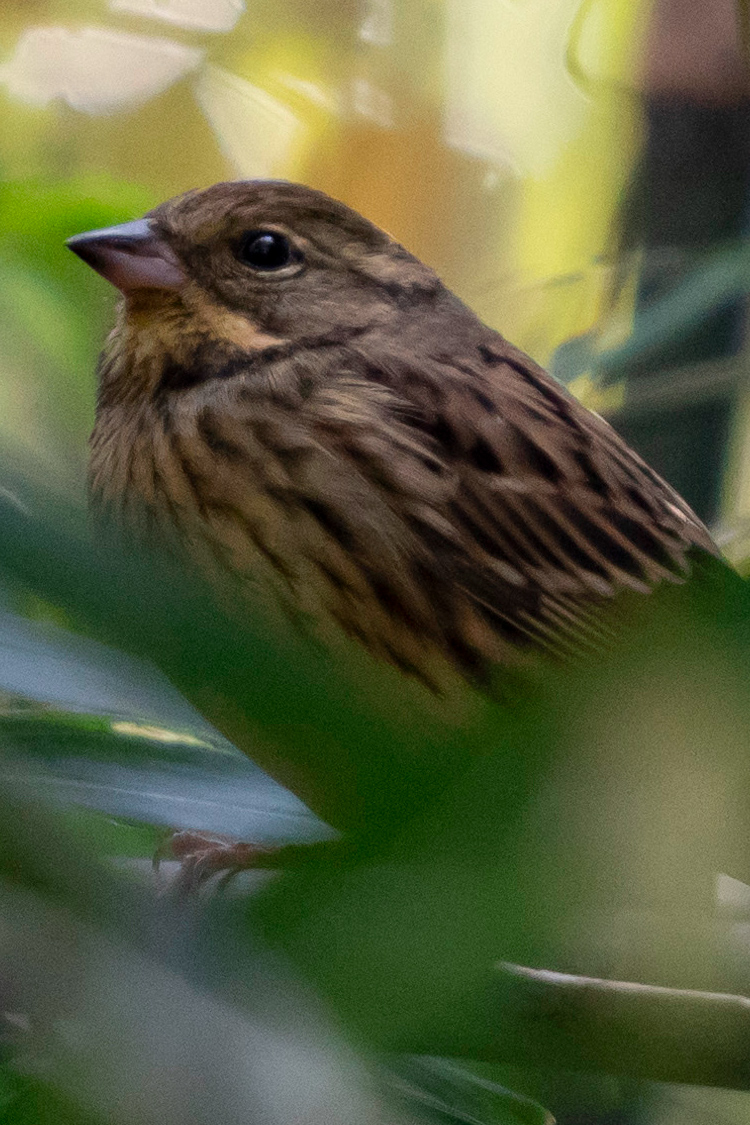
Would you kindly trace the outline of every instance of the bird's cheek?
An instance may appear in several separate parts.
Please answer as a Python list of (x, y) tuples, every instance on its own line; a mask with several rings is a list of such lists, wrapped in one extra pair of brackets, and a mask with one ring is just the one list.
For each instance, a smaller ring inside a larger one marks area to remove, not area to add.
[(221, 319), (218, 328), (221, 336), (236, 346), (248, 352), (261, 351), (267, 348), (284, 344), (288, 342), (285, 338), (266, 332), (249, 317), (227, 311)]
[(194, 292), (191, 288), (183, 294), (183, 302), (192, 314), (193, 323), (211, 338), (247, 353), (259, 352), (271, 347), (282, 345), (288, 342), (285, 338), (267, 331), (249, 314), (234, 311), (206, 296), (205, 292)]

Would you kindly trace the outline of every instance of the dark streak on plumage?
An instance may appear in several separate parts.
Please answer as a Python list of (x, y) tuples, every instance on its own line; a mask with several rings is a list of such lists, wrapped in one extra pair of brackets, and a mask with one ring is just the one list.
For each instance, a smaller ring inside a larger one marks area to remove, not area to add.
[(504, 556), (518, 565), (518, 561), (529, 566), (536, 566), (538, 561), (524, 544), (519, 537), (522, 532), (520, 527), (506, 519), (503, 523), (476, 495), (472, 497), (472, 509), (485, 523), (491, 531), (491, 537), (490, 541), (504, 546)]
[(262, 536), (259, 530), (247, 516), (234, 505), (217, 498), (213, 498), (205, 504), (205, 513), (207, 518), (220, 517), (238, 526), (251, 541), (259, 553), (288, 584), (293, 585), (294, 581), (294, 571), (277, 552), (273, 551)]
[(468, 458), (471, 463), (482, 472), (493, 473), (500, 473), (504, 470), (502, 464), (498, 456), (485, 439), (480, 437), (474, 443), (468, 452)]
[(419, 628), (421, 623), (413, 611), (384, 575), (365, 567), (363, 572), (380, 606), (392, 616), (399, 619), (409, 626)]
[(350, 593), (352, 589), (350, 582), (331, 566), (321, 561), (317, 561), (316, 566), (327, 582), (338, 591)]
[(528, 384), (545, 399), (554, 406), (558, 413), (563, 411), (568, 404), (561, 388), (550, 386), (545, 378), (532, 369), (532, 364), (526, 365), (514, 357), (504, 356), (504, 363), (518, 374)]
[(199, 436), (212, 452), (231, 461), (236, 461), (240, 462), (246, 460), (247, 450), (235, 442), (229, 439), (222, 430), (220, 419), (212, 408), (205, 406), (200, 409), (196, 416), (196, 428)]
[(297, 499), (300, 507), (309, 513), (327, 533), (331, 535), (342, 548), (348, 551), (354, 549), (355, 541), (351, 528), (340, 514), (330, 505), (321, 500), (312, 497), (300, 495)]
[(611, 523), (626, 539), (634, 544), (642, 553), (668, 571), (675, 574), (684, 573), (685, 567), (676, 560), (648, 529), (639, 521), (620, 512), (614, 512), (610, 518)]
[(488, 533), (472, 515), (457, 504), (452, 509), (452, 515), (457, 522), (471, 537), (476, 544), (491, 557), (506, 562), (511, 562), (512, 556), (503, 547), (497, 536)]
[(601, 475), (595, 467), (588, 453), (583, 450), (577, 450), (573, 452), (573, 458), (576, 463), (583, 473), (587, 484), (598, 496), (605, 497), (609, 497), (609, 487)]
[(600, 563), (574, 539), (572, 535), (547, 511), (530, 501), (536, 525), (545, 530), (552, 541), (561, 549), (561, 558), (571, 561), (575, 567), (587, 572), (596, 574), (605, 579), (609, 576), (604, 566)]
[(514, 425), (513, 429), (514, 441), (519, 454), (528, 464), (533, 472), (537, 473), (550, 483), (555, 484), (561, 480), (562, 475), (558, 466), (549, 454), (536, 443), (530, 436), (526, 434), (518, 427)]
[(421, 427), (432, 436), (440, 448), (442, 453), (450, 459), (459, 456), (461, 452), (461, 445), (455, 432), (450, 423), (443, 414), (439, 414), (433, 422)]
[(642, 566), (630, 551), (609, 534), (600, 523), (595, 522), (568, 502), (562, 505), (562, 512), (571, 524), (581, 531), (587, 540), (603, 558), (619, 569), (642, 581), (648, 580)]
[(644, 496), (641, 491), (633, 487), (629, 487), (624, 491), (629, 500), (638, 506), (649, 517), (653, 518), (654, 514), (654, 509)]
[(561, 558), (560, 551), (552, 549), (547, 541), (540, 536), (529, 521), (517, 521), (517, 534), (525, 541), (534, 558), (534, 565), (538, 568), (542, 562), (555, 570), (562, 570), (565, 565), (565, 559)]
[(178, 465), (183, 478), (188, 485), (199, 513), (205, 517), (209, 501), (206, 487), (208, 483), (206, 476), (196, 465), (191, 455), (191, 451), (185, 448), (184, 439), (180, 434), (172, 434), (170, 441), (171, 451)]
[(491, 349), (486, 344), (482, 343), (478, 347), (478, 351), (480, 356), (484, 362), (492, 366), (500, 364), (504, 361), (502, 354), (498, 354)]
[(475, 387), (471, 387), (468, 391), (472, 397), (482, 408), (487, 414), (495, 414), (498, 408), (489, 395), (480, 390)]
[(313, 451), (306, 447), (299, 445), (290, 446), (276, 445), (274, 449), (274, 455), (284, 466), (291, 474), (298, 472), (313, 455)]

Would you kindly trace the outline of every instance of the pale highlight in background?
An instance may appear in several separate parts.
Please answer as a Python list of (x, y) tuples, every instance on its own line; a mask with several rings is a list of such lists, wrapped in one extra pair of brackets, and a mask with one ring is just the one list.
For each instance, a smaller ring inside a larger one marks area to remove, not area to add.
[(232, 30), (245, 9), (244, 0), (109, 0), (109, 8), (114, 11), (128, 12), (147, 18), (158, 19), (187, 29), (214, 32), (227, 32)]
[(450, 0), (445, 9), (449, 28), (446, 37), (446, 138), (451, 145), (503, 162), (509, 161), (521, 175), (538, 175), (548, 171), (560, 152), (582, 126), (585, 114), (585, 99), (565, 69), (563, 43), (581, 0), (529, 0), (521, 5), (501, 0)]
[(204, 51), (162, 38), (136, 35), (102, 27), (91, 26), (76, 30), (52, 26), (27, 29), (21, 36), (11, 57), (0, 69), (0, 82), (4, 83), (12, 96), (35, 105), (44, 106), (57, 99), (64, 101), (72, 108), (90, 114), (106, 114), (141, 104), (161, 93), (176, 81), (199, 65)]
[(284, 176), (295, 147), (303, 142), (305, 127), (297, 116), (280, 101), (262, 89), (220, 67), (206, 66), (196, 80), (195, 93), (197, 100), (214, 131), (222, 151), (240, 176), (251, 178)]

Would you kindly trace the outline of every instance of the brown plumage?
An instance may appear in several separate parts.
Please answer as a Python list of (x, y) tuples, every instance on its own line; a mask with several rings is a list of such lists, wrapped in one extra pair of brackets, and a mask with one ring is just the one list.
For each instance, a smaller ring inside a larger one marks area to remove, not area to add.
[(517, 662), (536, 650), (562, 651), (595, 643), (607, 620), (599, 611), (625, 589), (641, 592), (688, 575), (693, 548), (717, 553), (705, 528), (675, 492), (640, 460), (602, 419), (586, 410), (525, 355), (484, 324), (419, 260), (355, 212), (315, 190), (280, 182), (223, 183), (167, 201), (142, 222), (72, 239), (72, 247), (126, 293), (101, 362), (97, 420), (92, 438), (91, 493), (94, 507), (140, 535), (175, 527), (191, 555), (213, 575), (232, 574), (251, 597), (265, 584), (289, 605), (309, 611), (329, 633), (333, 623), (378, 656), (434, 686), (452, 669), (475, 682), (485, 681), (494, 666)]

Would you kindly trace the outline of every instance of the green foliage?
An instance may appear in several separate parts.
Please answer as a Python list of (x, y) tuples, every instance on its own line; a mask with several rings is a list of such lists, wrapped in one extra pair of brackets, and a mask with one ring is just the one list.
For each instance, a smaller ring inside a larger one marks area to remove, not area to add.
[[(653, 361), (655, 354), (701, 326), (712, 314), (744, 296), (750, 287), (750, 256), (744, 241), (725, 245), (711, 251), (693, 255), (692, 260), (682, 264), (683, 278), (676, 282), (666, 295), (654, 300), (637, 315), (632, 331), (621, 345), (600, 349), (596, 344), (596, 333), (565, 342), (555, 358), (555, 375), (566, 383), (583, 374), (591, 374), (606, 383), (625, 377), (634, 365)], [(606, 324), (602, 336), (606, 338)]]
[[(0, 563), (11, 590), (58, 608), (79, 629), (162, 663), (180, 686), (218, 696), (228, 708), (235, 699), (258, 717), (257, 732), (273, 732), (275, 751), (283, 756), (318, 750), (323, 742), (347, 758), (350, 776), (364, 760), (365, 775), (353, 774), (373, 796), (372, 823), (404, 813), (409, 786), (378, 791), (383, 766), (368, 767), (365, 756), (382, 741), (394, 753), (412, 747), (418, 758), (406, 776), (428, 769), (432, 731), (389, 721), (375, 691), (363, 688), (361, 668), (346, 667), (319, 646), (294, 634), (280, 636), (265, 628), (262, 614), (242, 625), (223, 617), (207, 592), (157, 563), (94, 550), (79, 509), (47, 494), (19, 471), (12, 482), (25, 501), (3, 500)], [(125, 686), (119, 682), (108, 713), (106, 697), (97, 696), (100, 713), (72, 713), (9, 693), (0, 716), (0, 739), (4, 753), (4, 789), (18, 792), (24, 812), (14, 814), (12, 805), (3, 811), (4, 832), (0, 834), (0, 872), (12, 873), (13, 883), (35, 894), (41, 909), (56, 904), (84, 915), (88, 923), (108, 926), (114, 899), (128, 917), (123, 881), (96, 862), (109, 855), (147, 857), (157, 843), (153, 827), (133, 825), (127, 818), (133, 789), (146, 784), (152, 791), (162, 775), (178, 779), (183, 801), (178, 827), (201, 828), (201, 796), (215, 797), (220, 780), (224, 814), (236, 818), (222, 827), (250, 837), (292, 841), (320, 836), (266, 784), (259, 788), (250, 766), (199, 721), (179, 721), (183, 733), (148, 726), (158, 720), (159, 697), (145, 706), (134, 697), (124, 713)], [(109, 668), (114, 654), (47, 627), (35, 626), (28, 641), (36, 663), (46, 662), (49, 695), (61, 699), (64, 687), (57, 681)], [(68, 812), (57, 825), (22, 805), (71, 782), (69, 765), (76, 765), (75, 781), (91, 782), (91, 764), (118, 771), (93, 777), (110, 791), (107, 816)], [(259, 936), (242, 922), (232, 956), (236, 972), (249, 972)], [(49, 1086), (51, 1101), (64, 1121), (68, 1097), (86, 1118), (91, 1105), (57, 1077)], [(513, 1096), (485, 1093), (487, 1122), (519, 1121)], [(45, 1084), (22, 1079), (15, 1095), (18, 1113), (33, 1112)], [(253, 787), (264, 816), (243, 824), (243, 791)], [(209, 961), (219, 963), (226, 955), (224, 930), (212, 939)], [(466, 1120), (457, 1109), (452, 1119), (446, 1102), (438, 1120)], [(347, 792), (334, 787), (335, 808), (344, 808)], [(167, 715), (173, 703), (166, 687), (161, 702)], [(357, 813), (364, 822), (372, 811), (366, 806)], [(10, 1075), (17, 1074), (17, 1058), (10, 1058)], [(122, 657), (121, 673), (133, 674)], [(117, 1027), (117, 1012), (107, 1016)]]
[[(689, 586), (669, 586), (648, 600), (636, 595), (622, 603), (621, 640), (606, 661), (583, 658), (576, 668), (518, 680), (501, 704), (478, 707), (453, 730), (401, 719), (379, 670), (356, 666), (301, 635), (268, 629), (262, 610), (240, 623), (222, 614), (209, 592), (167, 564), (94, 549), (77, 509), (47, 497), (29, 474), (11, 481), (25, 502), (1, 501), (0, 565), (9, 581), (62, 610), (78, 629), (159, 663), (190, 698), (212, 702), (219, 726), (239, 707), (252, 718), (259, 758), (304, 763), (314, 753), (328, 779), (320, 804), (359, 827), (360, 845), (316, 852), (257, 897), (236, 903), (211, 939), (209, 961), (245, 978), (260, 936), (270, 948), (284, 953), (358, 1039), (381, 1050), (486, 1057), (519, 1048), (502, 1040), (494, 964), (501, 959), (584, 972), (599, 930), (634, 902), (675, 912), (710, 910), (713, 873), (719, 869), (745, 877), (747, 764), (744, 738), (750, 707), (745, 679), (750, 619), (749, 591), (731, 571), (709, 559)], [(39, 896), (107, 926), (108, 910), (128, 911), (123, 881), (93, 862), (114, 843), (85, 820), (70, 830), (14, 813), (4, 810), (0, 846), (0, 873)], [(235, 757), (200, 731), (173, 745), (145, 734), (140, 743), (113, 730), (112, 718), (7, 707), (0, 726), (10, 758), (5, 777), (16, 785), (21, 762), (79, 759), (191, 762), (198, 785), (226, 766), (235, 781)], [(682, 924), (655, 952), (659, 972), (697, 986), (691, 931)], [(530, 1063), (587, 1066), (554, 1027), (522, 1045)], [(486, 1120), (515, 1120), (519, 1107), (511, 1104)], [(354, 782), (363, 802), (352, 811), (348, 786)], [(78, 839), (70, 870), (62, 860)], [(580, 918), (599, 919), (581, 932)], [(29, 764), (26, 793), (36, 774)]]
[(88, 229), (110, 225), (145, 211), (156, 202), (142, 187), (124, 184), (99, 176), (57, 182), (41, 181), (4, 182), (0, 187), (0, 322), (3, 326), (0, 354), (3, 399), (0, 424), (6, 442), (22, 440), (38, 454), (63, 456), (67, 461), (80, 460), (92, 419), (94, 367), (111, 316), (112, 299), (94, 275), (81, 271), (73, 255), (65, 247), (65, 238)]
[(348, 1125), (354, 1119), (366, 1125), (454, 1122), (459, 1125), (543, 1125), (549, 1118), (539, 1106), (459, 1067), (434, 1062), (399, 1060), (391, 1073), (355, 1059), (316, 1002), (276, 957), (270, 958), (230, 904), (217, 897), (197, 912), (197, 904), (155, 899), (151, 888), (100, 862), (93, 840), (76, 840), (64, 823), (6, 783), (0, 802), (0, 951), (4, 972), (5, 1035), (0, 1070), (0, 1120), (17, 1125), (27, 1122), (90, 1125), (111, 1121), (144, 1125), (207, 1125), (216, 1119), (230, 1125), (256, 1120), (275, 1125), (298, 1119), (317, 1125)]

